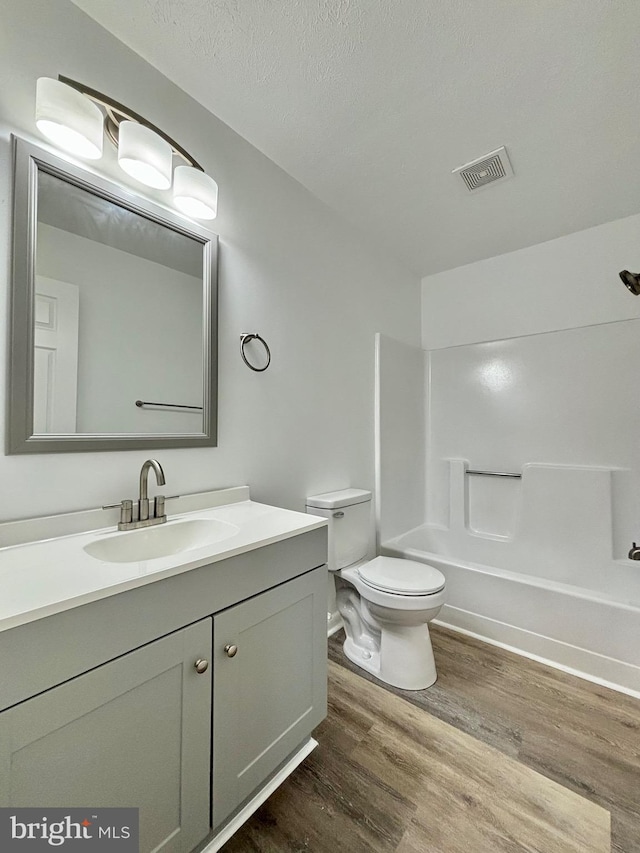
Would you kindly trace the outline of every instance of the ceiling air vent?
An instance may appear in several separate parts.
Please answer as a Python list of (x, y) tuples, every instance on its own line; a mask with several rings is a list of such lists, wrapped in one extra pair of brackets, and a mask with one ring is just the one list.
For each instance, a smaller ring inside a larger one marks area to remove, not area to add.
[(468, 191), (474, 192), (492, 183), (506, 180), (514, 174), (505, 147), (502, 147), (494, 151), (453, 170), (452, 174), (460, 175)]

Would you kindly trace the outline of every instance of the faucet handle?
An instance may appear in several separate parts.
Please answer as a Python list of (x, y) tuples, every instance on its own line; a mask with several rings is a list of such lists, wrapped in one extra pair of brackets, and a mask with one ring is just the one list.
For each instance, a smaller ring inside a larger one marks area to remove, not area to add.
[(103, 510), (112, 509), (120, 509), (120, 523), (123, 524), (131, 523), (133, 515), (133, 501), (129, 499), (123, 499), (120, 503), (112, 505), (106, 505), (102, 507)]
[(165, 495), (156, 495), (154, 502), (154, 518), (162, 518), (165, 514)]
[(126, 499), (121, 502), (121, 511), (120, 524), (128, 524), (132, 522), (133, 514), (133, 501), (130, 499)]

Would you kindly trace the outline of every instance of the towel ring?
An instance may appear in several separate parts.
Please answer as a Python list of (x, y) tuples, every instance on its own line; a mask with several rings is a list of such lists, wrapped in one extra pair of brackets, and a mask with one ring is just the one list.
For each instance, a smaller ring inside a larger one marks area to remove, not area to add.
[[(244, 333), (240, 335), (240, 347), (241, 355), (244, 362), (250, 369), (256, 372), (263, 372), (270, 366), (271, 356), (270, 350), (265, 340), (258, 333)], [(245, 345), (253, 339), (260, 341), (263, 345), (265, 349), (267, 357), (267, 363), (262, 367), (257, 367), (250, 363), (245, 354)]]

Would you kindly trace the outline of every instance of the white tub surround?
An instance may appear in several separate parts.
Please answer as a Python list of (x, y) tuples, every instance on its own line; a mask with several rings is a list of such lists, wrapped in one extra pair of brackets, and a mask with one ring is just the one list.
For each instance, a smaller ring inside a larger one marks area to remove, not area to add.
[(382, 553), (426, 562), (439, 568), (447, 579), (447, 602), (440, 617), (441, 623), (513, 649), (623, 691), (640, 695), (640, 564), (626, 558), (627, 539), (620, 530), (615, 509), (623, 503), (630, 486), (629, 470), (528, 464), (520, 468), (521, 480), (468, 476), (469, 459), (445, 459), (448, 486), (440, 502), (447, 525), (425, 524), (383, 544)]
[(375, 342), (376, 375), (375, 380), (376, 403), (375, 422), (376, 473), (375, 482), (376, 548), (385, 541), (424, 523), (426, 510), (424, 475), (426, 467), (426, 424), (425, 391), (428, 379), (428, 353), (417, 347), (403, 343), (378, 332)]
[(444, 486), (440, 499), (442, 523), (428, 523), (429, 540), (437, 546), (430, 549), (449, 557), (548, 580), (591, 589), (624, 602), (631, 599), (640, 605), (640, 565), (625, 558), (632, 542), (618, 523), (630, 486), (632, 471), (599, 467), (528, 464), (508, 472), (520, 474), (520, 479), (468, 475), (470, 460), (449, 459), (442, 462)]
[[(627, 559), (633, 541), (640, 541), (640, 453), (637, 406), (633, 393), (640, 350), (640, 320), (627, 318), (588, 326), (474, 343), (459, 337), (452, 314), (431, 318), (429, 330), (439, 323), (452, 334), (433, 338), (440, 349), (421, 350), (384, 344), (379, 351), (377, 449), (382, 498), (380, 525), (382, 553), (428, 562), (439, 567), (447, 579), (447, 602), (440, 618), (448, 624), (627, 691), (640, 691), (640, 563)], [(399, 427), (389, 411), (399, 399), (397, 388), (402, 385), (405, 403), (418, 397), (421, 358), (427, 358), (423, 390), (425, 418), (413, 416), (413, 439), (398, 450)], [(424, 515), (417, 523), (412, 509), (404, 505), (398, 484), (412, 477), (412, 490), (424, 489)], [(485, 306), (479, 333), (486, 334), (491, 317), (502, 310), (496, 289), (479, 281)], [(614, 264), (611, 301), (632, 300), (619, 281)], [(427, 463), (418, 451), (412, 474), (408, 462), (421, 434)], [(469, 470), (513, 474), (507, 478), (470, 474)], [(438, 309), (434, 293), (425, 288), (426, 305)], [(606, 302), (609, 292), (600, 275), (598, 285)], [(404, 511), (408, 522), (398, 529)], [(516, 276), (508, 284), (519, 287)]]

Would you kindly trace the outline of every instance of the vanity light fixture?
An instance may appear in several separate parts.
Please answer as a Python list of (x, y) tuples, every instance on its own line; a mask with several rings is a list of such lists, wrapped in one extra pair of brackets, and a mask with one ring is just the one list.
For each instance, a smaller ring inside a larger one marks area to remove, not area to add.
[[(118, 162), (122, 169), (138, 181), (157, 189), (168, 190), (174, 178), (173, 200), (182, 213), (197, 219), (214, 219), (217, 214), (218, 186), (190, 154), (170, 137), (143, 117), (107, 96), (80, 83), (60, 75), (58, 79), (40, 77), (37, 82), (36, 107), (36, 124), (41, 132), (60, 148), (74, 155), (90, 159), (101, 158), (104, 132), (118, 150)], [(173, 171), (174, 159), (182, 162)]]
[(173, 153), (170, 145), (160, 136), (149, 128), (134, 121), (126, 120), (119, 125), (118, 156), (118, 163), (122, 169), (137, 180), (146, 185), (159, 189), (167, 189), (171, 186)]
[(90, 159), (98, 159), (102, 156), (104, 117), (99, 107), (75, 89), (58, 80), (44, 77), (37, 80), (36, 93), (36, 125), (42, 133), (59, 147), (79, 157)]
[(189, 216), (201, 219), (214, 219), (217, 214), (218, 187), (215, 181), (205, 173), (191, 166), (182, 165), (175, 168), (174, 177), (173, 197), (176, 205), (182, 212)]

